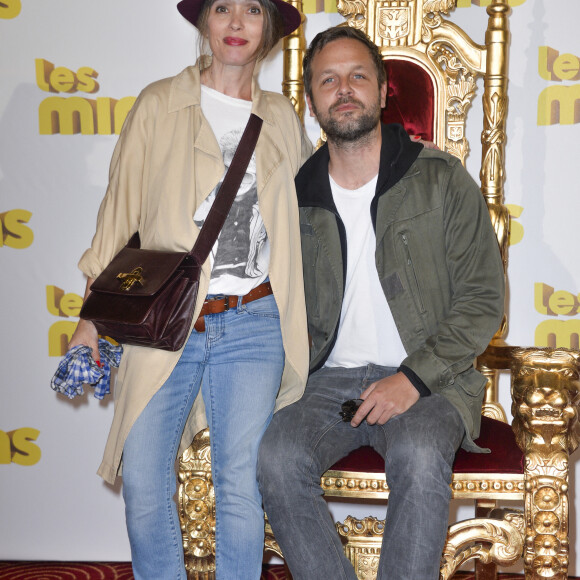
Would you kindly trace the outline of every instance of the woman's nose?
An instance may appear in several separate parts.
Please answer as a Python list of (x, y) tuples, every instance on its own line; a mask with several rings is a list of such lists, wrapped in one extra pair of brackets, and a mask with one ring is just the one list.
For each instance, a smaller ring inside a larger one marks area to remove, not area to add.
[(233, 10), (231, 14), (232, 14), (230, 22), (230, 27), (234, 30), (238, 30), (243, 27), (241, 15), (239, 14), (238, 10)]

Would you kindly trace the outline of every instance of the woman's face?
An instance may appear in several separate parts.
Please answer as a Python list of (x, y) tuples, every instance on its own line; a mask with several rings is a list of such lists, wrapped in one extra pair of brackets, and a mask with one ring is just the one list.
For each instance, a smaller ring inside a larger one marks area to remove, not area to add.
[(230, 66), (242, 66), (254, 63), (261, 48), (264, 22), (263, 8), (257, 0), (216, 0), (210, 8), (207, 21), (208, 40), (214, 58), (222, 64)]

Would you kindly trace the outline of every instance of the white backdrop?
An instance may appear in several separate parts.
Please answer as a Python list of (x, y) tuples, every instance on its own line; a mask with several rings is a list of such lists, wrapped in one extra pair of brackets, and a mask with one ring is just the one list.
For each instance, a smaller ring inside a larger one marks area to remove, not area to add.
[[(107, 486), (95, 475), (112, 415), (112, 398), (98, 402), (87, 387), (84, 397), (71, 401), (52, 392), (48, 384), (65, 349), (66, 335), (74, 329), (85, 282), (75, 265), (92, 238), (98, 206), (105, 190), (110, 157), (116, 140), (110, 112), (115, 102), (118, 115), (148, 82), (175, 74), (196, 59), (196, 31), (178, 15), (174, 1), (132, 0), (1, 0), (0, 11), (0, 187), (1, 344), (0, 463), (0, 559), (99, 560), (130, 560), (120, 488)], [(576, 31), (580, 15), (579, 0), (512, 0), (506, 199), (514, 218), (510, 254), (510, 344), (578, 347), (580, 274), (576, 249), (580, 208), (577, 146), (580, 118), (580, 39)], [(481, 43), (487, 19), (485, 7), (491, 0), (460, 0), (452, 17)], [(343, 21), (327, 0), (327, 12), (313, 0), (306, 6), (308, 42), (321, 29)], [(280, 91), (282, 78), (281, 46), (262, 66), (260, 77), (262, 88)], [(72, 106), (87, 110), (74, 126), (59, 125), (51, 109)], [(469, 133), (472, 150), (467, 167), (477, 179), (480, 156), (479, 134)], [(580, 535), (573, 532), (570, 573), (580, 575), (576, 556)], [(333, 508), (338, 517), (365, 511), (338, 503)], [(318, 137), (318, 128), (309, 117), (305, 122), (312, 141)], [(578, 461), (572, 467), (572, 495), (580, 496), (576, 488)], [(507, 411), (510, 406), (507, 385), (502, 385), (501, 399)], [(481, 118), (481, 110), (474, 106), (469, 116)], [(97, 124), (91, 127), (92, 107), (96, 110)]]

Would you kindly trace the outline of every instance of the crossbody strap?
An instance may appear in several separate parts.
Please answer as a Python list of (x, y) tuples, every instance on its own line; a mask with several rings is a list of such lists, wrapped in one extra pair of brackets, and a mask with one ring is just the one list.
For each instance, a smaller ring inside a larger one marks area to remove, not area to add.
[(262, 119), (252, 113), (238, 145), (234, 156), (210, 210), (205, 220), (195, 244), (190, 253), (196, 258), (199, 264), (203, 264), (207, 258), (224, 224), (237, 193), (256, 145), (262, 126)]

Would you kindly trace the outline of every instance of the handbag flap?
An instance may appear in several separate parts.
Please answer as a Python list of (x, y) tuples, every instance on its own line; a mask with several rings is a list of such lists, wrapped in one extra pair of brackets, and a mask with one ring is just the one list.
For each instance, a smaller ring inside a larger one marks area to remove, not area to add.
[(160, 290), (186, 258), (193, 261), (188, 252), (176, 252), (152, 250), (124, 247), (113, 259), (107, 267), (95, 280), (91, 287), (91, 291), (113, 294), (139, 296), (151, 296)]

